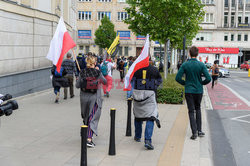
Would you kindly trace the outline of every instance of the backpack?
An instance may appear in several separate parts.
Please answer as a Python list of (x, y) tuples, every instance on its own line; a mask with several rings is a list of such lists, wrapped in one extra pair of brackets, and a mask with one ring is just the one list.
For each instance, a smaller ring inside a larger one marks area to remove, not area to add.
[(214, 71), (214, 74), (219, 74), (219, 68), (217, 66)]
[(98, 80), (97, 78), (99, 77), (100, 73), (98, 70), (94, 69), (85, 69), (81, 71), (80, 76), (81, 74), (80, 87), (83, 92), (85, 92), (96, 93), (98, 88)]
[(108, 74), (108, 65), (107, 65), (109, 62), (104, 61), (102, 66), (101, 67), (101, 71), (103, 75), (103, 76), (107, 76)]

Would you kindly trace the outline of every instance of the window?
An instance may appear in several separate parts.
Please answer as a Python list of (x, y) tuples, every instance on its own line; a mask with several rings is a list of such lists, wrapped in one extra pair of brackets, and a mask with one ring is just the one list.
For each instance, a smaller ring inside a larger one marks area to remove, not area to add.
[(228, 0), (226, 0), (224, 1), (225, 7), (228, 7)]
[(204, 23), (213, 23), (214, 21), (213, 13), (206, 13), (204, 19)]
[(230, 3), (232, 3), (232, 7), (235, 7), (235, 3), (236, 5), (235, 0), (231, 0), (233, 1)]
[(107, 16), (111, 21), (111, 12), (98, 12), (98, 20), (100, 20), (104, 18), (104, 16)]
[(125, 56), (128, 56), (128, 53), (129, 47), (125, 47)]
[(250, 0), (246, 0), (245, 5), (246, 3), (246, 10), (250, 10)]
[(238, 23), (241, 24), (241, 17), (238, 17)]
[(82, 45), (80, 45), (79, 50), (83, 50), (84, 46)]
[(202, 4), (214, 4), (214, 0), (202, 0)]
[(225, 12), (224, 15), (224, 27), (228, 27), (228, 12)]
[(130, 16), (126, 13), (128, 12), (118, 12), (118, 20), (121, 21), (126, 19)]
[(245, 17), (245, 23), (248, 24), (248, 17)]
[(200, 32), (202, 33), (198, 33), (196, 36), (196, 40), (199, 41), (212, 41), (212, 33), (210, 32)]
[(118, 47), (118, 56), (122, 56), (122, 47)]
[(112, 2), (112, 0), (98, 0), (98, 2)]
[(79, 0), (79, 2), (91, 2), (93, 0)]
[(126, 2), (126, 0), (118, 0), (118, 2)]
[(248, 35), (246, 33), (244, 36), (244, 41), (248, 41)]
[(228, 34), (224, 34), (224, 41), (228, 41)]
[(238, 0), (238, 5), (239, 9), (241, 9), (242, 11), (243, 7), (243, 0)]
[(235, 13), (233, 12), (230, 14), (232, 15), (231, 18), (231, 27), (234, 27), (235, 21)]
[(234, 34), (231, 34), (231, 41), (234, 41)]
[(87, 46), (85, 47), (86, 53), (85, 51), (86, 55), (89, 51), (89, 48), (91, 47)]
[(89, 11), (84, 11), (86, 12), (82, 11), (80, 11), (78, 12), (79, 20), (91, 20), (91, 12)]
[(241, 34), (238, 34), (238, 41), (241, 41)]

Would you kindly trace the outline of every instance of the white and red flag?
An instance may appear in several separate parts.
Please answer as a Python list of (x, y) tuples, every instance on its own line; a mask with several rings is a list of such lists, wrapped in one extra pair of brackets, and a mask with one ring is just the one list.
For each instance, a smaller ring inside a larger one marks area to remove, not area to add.
[(124, 91), (127, 91), (131, 90), (131, 85), (130, 83), (133, 77), (135, 72), (140, 69), (146, 67), (150, 66), (149, 65), (149, 35), (146, 36), (146, 41), (144, 46), (142, 50), (140, 55), (139, 56), (131, 66), (128, 71), (125, 77), (124, 87)]
[(56, 67), (57, 67), (57, 71), (60, 72), (60, 70), (64, 55), (72, 48), (76, 46), (75, 42), (73, 40), (67, 31), (63, 18), (61, 17), (59, 21), (58, 25), (52, 40), (51, 39), (50, 47), (49, 51), (47, 55), (47, 59), (51, 60)]

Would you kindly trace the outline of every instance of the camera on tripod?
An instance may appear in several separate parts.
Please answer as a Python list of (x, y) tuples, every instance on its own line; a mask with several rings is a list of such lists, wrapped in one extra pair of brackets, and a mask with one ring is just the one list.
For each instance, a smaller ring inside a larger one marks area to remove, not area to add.
[[(18, 109), (18, 103), (15, 100), (9, 100), (10, 99), (12, 98), (12, 95), (9, 94), (7, 94), (3, 96), (3, 95), (0, 95), (0, 99), (3, 102), (3, 101), (7, 101), (6, 103), (3, 104), (0, 103), (0, 117), (4, 115), (8, 116), (12, 114), (13, 110), (15, 110)], [(8, 99), (9, 101), (7, 101)]]

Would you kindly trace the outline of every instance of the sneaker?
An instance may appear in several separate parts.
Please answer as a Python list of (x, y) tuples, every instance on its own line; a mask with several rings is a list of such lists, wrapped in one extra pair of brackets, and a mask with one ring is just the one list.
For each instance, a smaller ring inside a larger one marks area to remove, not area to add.
[(94, 146), (96, 145), (92, 142), (94, 141), (87, 141), (87, 147), (92, 148), (96, 147)]
[(58, 98), (57, 100), (56, 98), (55, 103), (59, 103)]
[(72, 96), (69, 97), (72, 98), (76, 95), (72, 95)]
[(148, 150), (154, 150), (154, 147), (149, 140), (146, 140), (145, 143), (144, 147)]
[(108, 93), (107, 91), (106, 96), (109, 97), (109, 92)]
[(198, 131), (198, 136), (200, 137), (204, 137), (205, 135), (205, 133), (201, 131)]
[(134, 137), (134, 140), (137, 142), (141, 142), (141, 138)]
[(64, 97), (64, 100), (68, 99), (66, 98), (68, 97)]
[(190, 138), (190, 139), (195, 140), (197, 138), (197, 134), (193, 134)]

